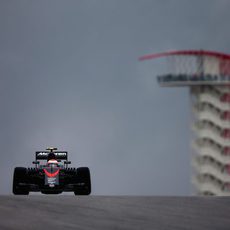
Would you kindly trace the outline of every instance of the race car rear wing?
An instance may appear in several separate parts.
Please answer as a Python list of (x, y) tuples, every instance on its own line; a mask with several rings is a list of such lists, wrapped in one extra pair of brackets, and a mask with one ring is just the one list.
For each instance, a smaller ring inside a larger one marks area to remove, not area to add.
[[(48, 154), (51, 152), (49, 151), (36, 151), (35, 156), (36, 161), (39, 160), (47, 160), (48, 158)], [(57, 160), (68, 160), (68, 152), (64, 151), (56, 151), (52, 152), (55, 154)]]

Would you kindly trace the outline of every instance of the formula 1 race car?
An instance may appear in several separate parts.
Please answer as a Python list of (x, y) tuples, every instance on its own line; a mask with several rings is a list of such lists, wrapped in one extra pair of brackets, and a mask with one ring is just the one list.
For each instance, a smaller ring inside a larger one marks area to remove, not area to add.
[(88, 167), (73, 168), (69, 168), (68, 165), (72, 163), (68, 159), (68, 153), (65, 151), (57, 151), (56, 152), (57, 148), (48, 148), (47, 151), (37, 151), (35, 154), (35, 161), (33, 161), (34, 166), (33, 168), (17, 167), (14, 169), (13, 182), (13, 194), (18, 195), (27, 195), (31, 192), (40, 192), (44, 194), (58, 194), (64, 192), (74, 192), (75, 195), (89, 195), (91, 192), (91, 185), (90, 172)]

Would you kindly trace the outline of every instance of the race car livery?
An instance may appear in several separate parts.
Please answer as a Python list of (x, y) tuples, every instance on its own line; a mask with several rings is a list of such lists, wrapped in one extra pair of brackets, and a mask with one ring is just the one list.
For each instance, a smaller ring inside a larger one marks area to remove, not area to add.
[(35, 154), (35, 161), (32, 162), (36, 167), (29, 168), (21, 167), (17, 167), (14, 169), (13, 182), (13, 194), (18, 195), (27, 195), (31, 192), (40, 192), (44, 194), (58, 194), (64, 192), (74, 192), (75, 195), (89, 195), (91, 192), (91, 186), (90, 171), (88, 167), (71, 168), (67, 166), (72, 163), (68, 159), (68, 152), (64, 151), (56, 151), (56, 148), (48, 148), (47, 151), (37, 151)]

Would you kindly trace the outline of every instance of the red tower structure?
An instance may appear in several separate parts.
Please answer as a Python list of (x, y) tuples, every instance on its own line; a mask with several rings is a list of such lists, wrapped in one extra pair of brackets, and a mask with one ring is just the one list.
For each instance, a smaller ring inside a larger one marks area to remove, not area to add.
[(140, 61), (161, 59), (164, 66), (162, 72), (157, 74), (157, 79), (160, 86), (172, 87), (181, 86), (188, 86), (190, 90), (191, 106), (191, 110), (193, 113), (193, 120), (191, 125), (196, 137), (192, 142), (193, 151), (192, 164), (194, 169), (194, 173), (192, 177), (192, 182), (195, 186), (197, 194), (208, 195), (230, 195), (230, 55), (218, 52), (199, 50), (184, 50), (180, 51), (173, 51), (161, 53), (146, 55), (139, 58)]

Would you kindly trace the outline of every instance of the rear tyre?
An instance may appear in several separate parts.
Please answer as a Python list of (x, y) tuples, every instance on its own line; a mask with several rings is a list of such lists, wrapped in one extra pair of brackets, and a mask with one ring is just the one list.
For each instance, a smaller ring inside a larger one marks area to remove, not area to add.
[(27, 178), (28, 176), (27, 169), (22, 167), (17, 167), (14, 169), (13, 182), (13, 194), (18, 195), (28, 195), (29, 193), (29, 189), (27, 184), (26, 183)]
[(90, 171), (88, 167), (80, 167), (82, 168), (77, 168), (76, 172), (77, 178), (77, 184), (79, 184), (79, 185), (75, 187), (74, 192), (75, 195), (89, 195), (91, 192), (91, 184)]

